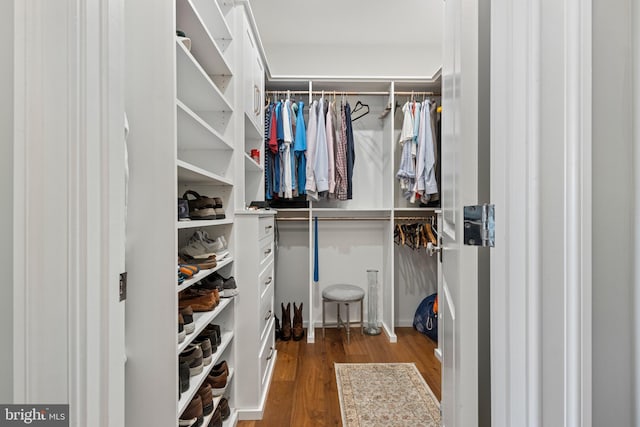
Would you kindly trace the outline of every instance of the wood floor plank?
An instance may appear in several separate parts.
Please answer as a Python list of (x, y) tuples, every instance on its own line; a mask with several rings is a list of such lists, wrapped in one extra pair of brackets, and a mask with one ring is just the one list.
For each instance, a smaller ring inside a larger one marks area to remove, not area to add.
[(388, 337), (383, 334), (376, 336), (363, 336), (357, 331), (352, 331), (351, 343), (347, 345), (344, 331), (333, 329), (326, 329), (326, 337), (323, 341), (321, 330), (316, 331), (316, 343), (308, 344), (304, 341), (277, 342), (278, 354), (274, 374), (262, 421), (239, 421), (238, 427), (320, 427), (341, 425), (341, 416), (335, 374), (334, 363), (377, 363), (414, 362), (437, 398), (440, 399), (441, 387), (440, 364), (433, 352), (436, 347), (434, 342), (410, 328), (397, 328), (398, 343), (389, 343)]

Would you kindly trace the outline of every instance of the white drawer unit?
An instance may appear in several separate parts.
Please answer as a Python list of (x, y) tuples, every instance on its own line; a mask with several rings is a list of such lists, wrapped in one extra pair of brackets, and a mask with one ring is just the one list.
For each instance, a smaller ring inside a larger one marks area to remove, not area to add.
[(260, 240), (260, 265), (263, 267), (273, 260), (274, 256), (274, 245), (273, 234)]
[(260, 240), (268, 236), (273, 236), (274, 232), (274, 215), (270, 215), (266, 217), (261, 217), (259, 220), (259, 232), (258, 239)]
[(277, 352), (275, 348), (275, 326), (274, 291), (277, 283), (274, 271), (274, 211), (261, 211), (259, 212), (236, 212), (235, 231), (237, 241), (243, 244), (237, 249), (235, 277), (240, 294), (237, 298), (237, 330), (235, 341), (237, 346), (236, 403), (240, 419), (250, 420), (262, 418)]
[(262, 313), (260, 317), (260, 338), (262, 339), (266, 331), (266, 328), (269, 323), (274, 317), (275, 313), (275, 309), (273, 304), (274, 286), (272, 285), (267, 285), (262, 294), (260, 305), (260, 313)]
[(259, 357), (260, 375), (260, 379), (262, 387), (266, 387), (273, 369), (274, 357), (276, 352), (275, 345), (274, 331), (275, 325), (275, 319), (272, 319), (268, 325), (270, 333), (266, 335), (262, 343)]

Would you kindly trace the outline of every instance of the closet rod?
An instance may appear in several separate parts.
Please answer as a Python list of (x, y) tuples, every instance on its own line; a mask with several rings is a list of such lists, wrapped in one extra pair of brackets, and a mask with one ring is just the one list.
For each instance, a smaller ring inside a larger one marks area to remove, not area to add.
[[(328, 96), (334, 93), (337, 95), (346, 95), (350, 96), (361, 95), (388, 95), (391, 93), (387, 91), (355, 91), (321, 90), (315, 90), (311, 91), (311, 95), (319, 95), (324, 94)], [(307, 95), (310, 93), (308, 90), (304, 91), (298, 90), (267, 90), (265, 94), (276, 94)], [(433, 92), (401, 91), (399, 92), (393, 92), (397, 95), (404, 96), (409, 96), (413, 95), (418, 96), (422, 95), (437, 96), (442, 96)]]
[[(395, 217), (394, 218), (388, 217), (317, 217), (319, 221), (330, 220), (337, 221), (360, 220), (371, 220), (369, 221), (390, 220), (392, 219), (397, 220), (410, 220), (415, 221), (424, 220), (429, 217), (434, 216), (435, 213), (431, 213), (431, 215), (421, 216), (417, 216)], [(310, 217), (276, 217), (276, 220), (281, 221), (308, 221)], [(315, 219), (312, 216), (311, 219)]]
[[(334, 221), (362, 220), (376, 221), (385, 220), (390, 220), (390, 217), (316, 217), (319, 221), (323, 221), (327, 220)], [(281, 221), (305, 221), (309, 220), (309, 217), (276, 217), (276, 220)], [(311, 217), (311, 219), (315, 219), (315, 217)]]

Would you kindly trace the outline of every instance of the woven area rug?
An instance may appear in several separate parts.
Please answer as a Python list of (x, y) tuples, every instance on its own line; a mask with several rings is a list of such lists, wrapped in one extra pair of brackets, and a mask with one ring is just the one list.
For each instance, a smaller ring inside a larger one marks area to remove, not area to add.
[(419, 427), (440, 427), (440, 411), (438, 401), (413, 363), (371, 363), (359, 364), (335, 363), (335, 370), (342, 416), (343, 427)]

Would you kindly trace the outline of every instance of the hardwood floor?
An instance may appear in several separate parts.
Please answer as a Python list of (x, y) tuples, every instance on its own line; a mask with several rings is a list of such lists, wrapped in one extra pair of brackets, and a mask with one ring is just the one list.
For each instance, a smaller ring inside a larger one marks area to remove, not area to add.
[(264, 414), (263, 421), (239, 421), (238, 427), (300, 427), (341, 426), (341, 415), (333, 363), (367, 363), (414, 362), (438, 399), (441, 395), (441, 378), (440, 363), (434, 355), (435, 343), (411, 328), (396, 328), (398, 342), (393, 344), (388, 342), (386, 335), (364, 336), (352, 331), (351, 342), (348, 346), (343, 331), (332, 329), (326, 329), (326, 337), (323, 341), (321, 328), (316, 330), (316, 344), (307, 344), (305, 340), (297, 342), (277, 342), (278, 356)]

